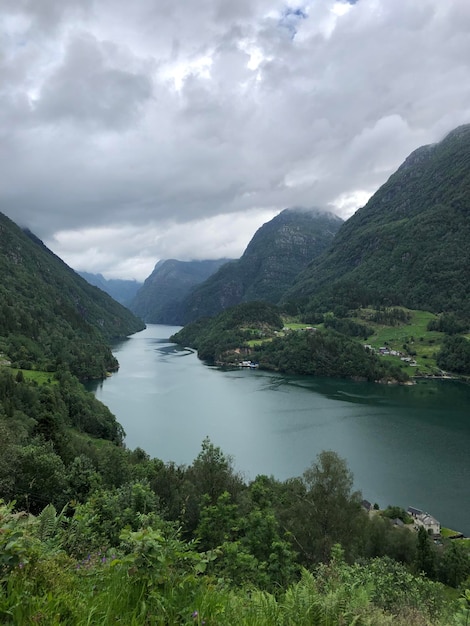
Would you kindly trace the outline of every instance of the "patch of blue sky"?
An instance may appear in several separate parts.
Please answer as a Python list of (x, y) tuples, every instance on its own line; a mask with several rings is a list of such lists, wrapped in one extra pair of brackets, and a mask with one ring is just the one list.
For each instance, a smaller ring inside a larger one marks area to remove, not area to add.
[(280, 27), (285, 28), (289, 32), (291, 39), (295, 39), (294, 38), (297, 32), (297, 26), (300, 21), (308, 18), (308, 14), (303, 8), (299, 7), (286, 7), (283, 12), (279, 21)]

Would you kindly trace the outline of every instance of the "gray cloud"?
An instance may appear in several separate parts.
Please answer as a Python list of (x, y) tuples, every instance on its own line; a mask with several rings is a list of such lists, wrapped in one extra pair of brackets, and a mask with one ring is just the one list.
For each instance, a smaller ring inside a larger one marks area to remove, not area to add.
[(65, 120), (78, 126), (84, 123), (100, 130), (122, 130), (135, 121), (145, 101), (149, 99), (152, 93), (151, 81), (144, 73), (138, 74), (108, 65), (106, 57), (112, 58), (119, 55), (114, 45), (104, 44), (89, 36), (74, 38), (69, 44), (63, 62), (44, 85), (34, 106), (35, 112), (39, 119), (39, 123), (44, 122), (56, 125)]
[(288, 205), (328, 206), (345, 217), (361, 205), (417, 146), (438, 140), (456, 125), (470, 121), (470, 6), (467, 1), (412, 0), (340, 2), (329, 0), (306, 0), (301, 4), (262, 0), (196, 0), (188, 6), (169, 1), (79, 0), (48, 1), (4, 0), (1, 10), (6, 41), (0, 59), (0, 209), (21, 225), (27, 225), (75, 267), (141, 277), (161, 257), (199, 258), (220, 256), (223, 250), (240, 253), (257, 226)]

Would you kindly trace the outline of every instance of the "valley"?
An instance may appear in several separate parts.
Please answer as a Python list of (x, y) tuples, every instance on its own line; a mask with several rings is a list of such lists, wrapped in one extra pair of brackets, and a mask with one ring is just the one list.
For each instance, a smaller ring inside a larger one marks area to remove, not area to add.
[[(199, 623), (200, 610), (214, 625), (241, 611), (259, 610), (246, 599), (261, 598), (281, 615), (295, 594), (313, 594), (320, 612), (331, 608), (331, 592), (337, 595), (334, 624), (366, 618), (364, 623), (409, 625), (410, 610), (422, 625), (448, 626), (466, 615), (462, 604), (470, 573), (469, 542), (451, 539), (448, 529), (441, 534), (403, 528), (391, 514), (410, 506), (431, 512), (444, 526), (469, 535), (468, 476), (470, 347), (470, 221), (470, 126), (462, 126), (439, 143), (416, 150), (364, 206), (346, 221), (319, 209), (287, 208), (256, 231), (240, 260), (193, 261), (160, 260), (143, 286), (87, 276), (126, 299), (131, 292), (133, 313), (75, 273), (31, 233), (0, 214), (0, 436), (0, 615), (8, 623), (65, 623), (113, 623), (124, 613), (131, 623)], [(362, 580), (369, 595), (341, 601), (352, 580)], [(283, 623), (301, 623), (306, 614), (303, 605)], [(377, 504), (374, 515), (366, 513), (361, 497)], [(166, 320), (172, 326), (144, 325), (150, 320)]]

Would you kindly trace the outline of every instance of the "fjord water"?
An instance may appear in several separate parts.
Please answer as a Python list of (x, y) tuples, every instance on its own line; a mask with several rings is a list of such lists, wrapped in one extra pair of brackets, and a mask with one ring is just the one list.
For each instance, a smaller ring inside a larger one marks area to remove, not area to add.
[(383, 507), (392, 504), (421, 508), (435, 516), (442, 524), (470, 535), (470, 385), (448, 381), (424, 381), (412, 387), (392, 386), (327, 379), (287, 376), (255, 370), (222, 371), (203, 364), (194, 352), (169, 343), (168, 338), (177, 328), (150, 324), (145, 330), (116, 345), (114, 351), (120, 363), (120, 370), (107, 380), (96, 384), (93, 390), (98, 398), (111, 409), (126, 431), (126, 443), (129, 448), (140, 447), (153, 457), (189, 465), (199, 452), (203, 438), (208, 435), (212, 442), (234, 458), (235, 467), (249, 480), (260, 474), (271, 474), (280, 479), (301, 475), (321, 450), (332, 449), (346, 459), (364, 498)]

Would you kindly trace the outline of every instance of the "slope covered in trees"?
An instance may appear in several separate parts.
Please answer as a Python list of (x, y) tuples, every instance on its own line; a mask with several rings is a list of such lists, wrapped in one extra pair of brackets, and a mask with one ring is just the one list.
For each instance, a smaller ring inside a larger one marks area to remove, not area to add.
[(205, 318), (189, 324), (169, 339), (176, 343), (197, 349), (199, 358), (213, 362), (227, 360), (229, 354), (233, 357), (234, 352), (238, 354), (237, 360), (242, 360), (248, 349), (247, 342), (254, 339), (273, 336), (275, 331), (282, 328), (283, 322), (275, 305), (262, 302), (249, 302), (230, 307), (213, 318)]
[(312, 308), (340, 303), (352, 307), (374, 303), (386, 305), (400, 304), (415, 309), (424, 309), (436, 312), (455, 311), (469, 318), (470, 314), (470, 164), (470, 125), (457, 128), (438, 144), (422, 147), (411, 154), (397, 171), (372, 197), (366, 205), (343, 224), (328, 251), (301, 274), (285, 299), (313, 299)]
[(292, 283), (294, 277), (314, 259), (326, 250), (343, 221), (333, 214), (316, 210), (286, 209), (256, 232), (241, 258), (223, 266), (210, 278), (192, 291), (183, 303), (182, 312), (183, 324), (206, 316), (211, 316), (238, 303), (256, 300), (277, 303)]
[[(197, 349), (199, 358), (212, 362), (233, 365), (248, 359), (256, 361), (260, 368), (294, 374), (361, 379), (372, 381), (381, 381), (390, 380), (403, 382), (408, 380), (408, 375), (399, 367), (380, 359), (376, 354), (364, 349), (362, 344), (345, 335), (330, 329), (317, 330), (312, 328), (299, 331), (278, 332), (284, 327), (277, 306), (261, 302), (251, 302), (237, 305), (229, 308), (212, 318), (205, 318), (189, 324), (169, 339), (175, 343)], [(356, 325), (362, 329), (366, 326)]]
[(107, 343), (114, 338), (124, 337), (143, 328), (143, 323), (130, 312), (100, 290), (88, 284), (49, 250), (33, 234), (24, 232), (5, 216), (0, 213), (0, 270), (2, 278), (0, 286), (0, 353), (20, 367), (28, 369), (34, 366), (40, 369), (52, 371), (62, 367), (68, 368), (80, 378), (103, 377), (108, 369), (114, 369), (117, 364)]

